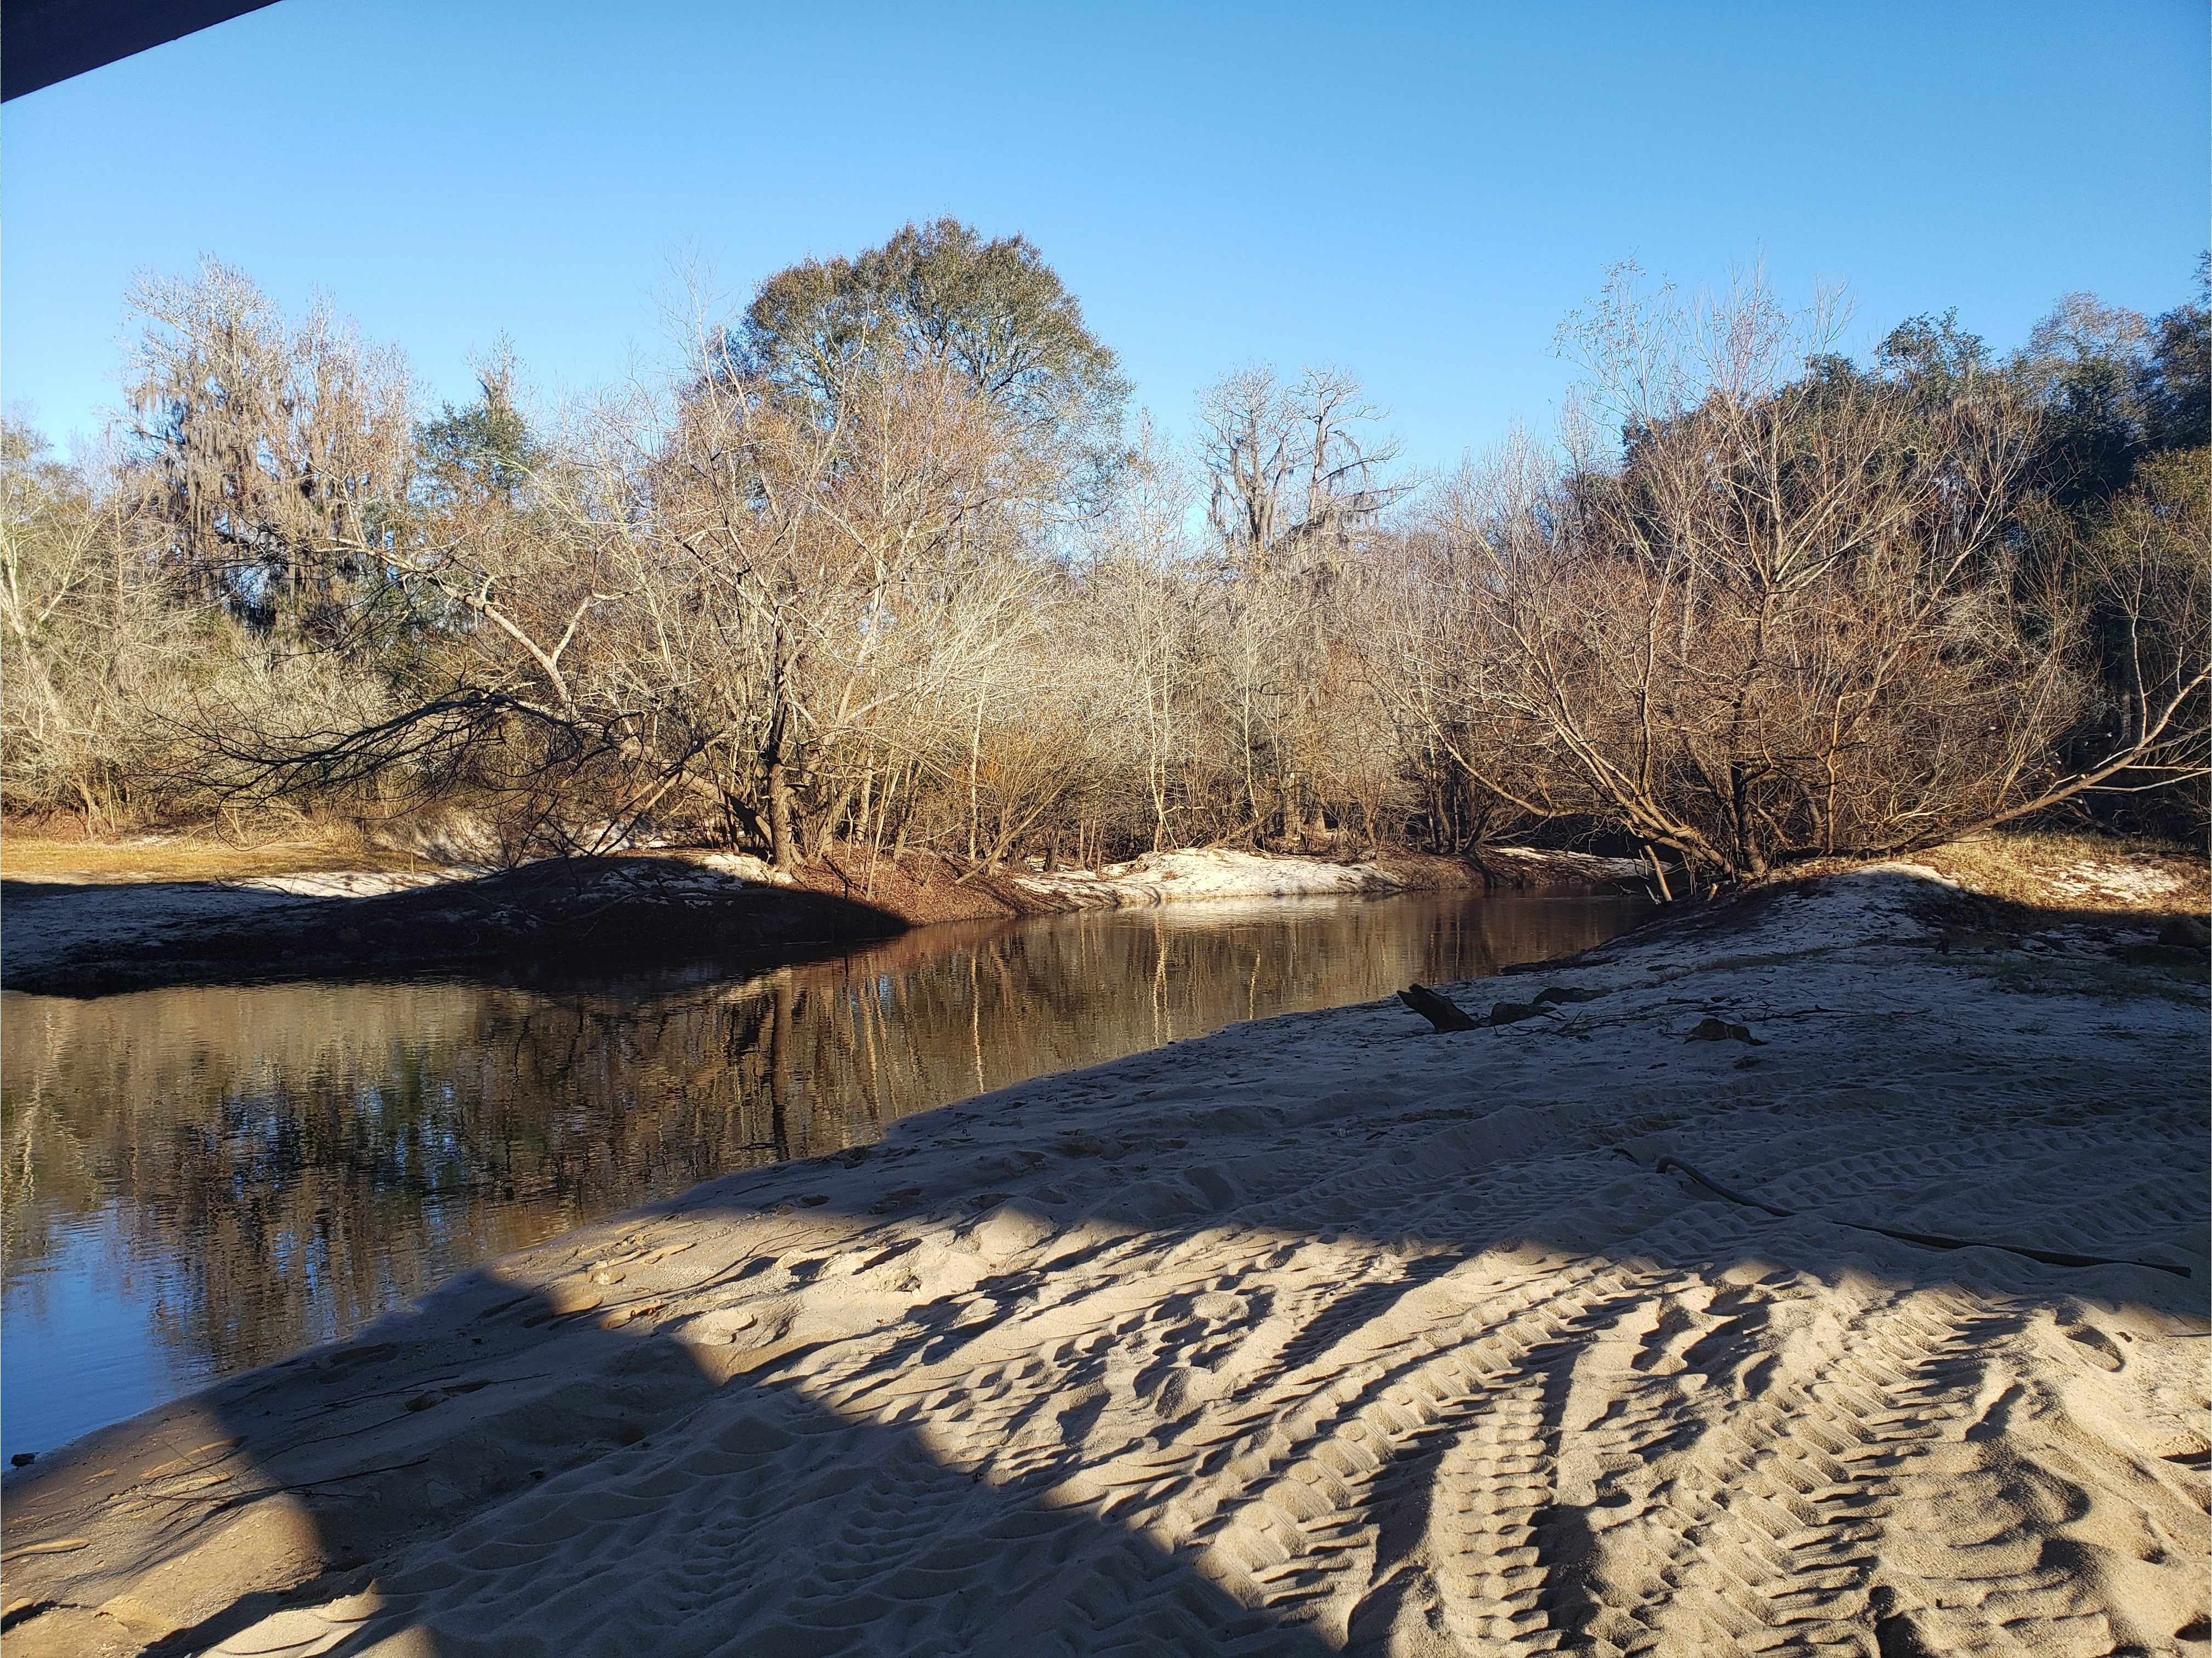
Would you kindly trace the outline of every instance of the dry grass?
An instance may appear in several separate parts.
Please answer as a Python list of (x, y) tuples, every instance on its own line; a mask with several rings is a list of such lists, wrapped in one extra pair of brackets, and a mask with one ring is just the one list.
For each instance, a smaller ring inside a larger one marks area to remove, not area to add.
[[(1954, 963), (2001, 957), (2033, 935), (2078, 934), (2115, 958), (2124, 970), (2080, 987), (2093, 993), (2166, 993), (2176, 979), (2202, 994), (2204, 955), (2186, 944), (2172, 948), (2150, 942), (2165, 932), (2161, 924), (2179, 914), (2204, 918), (2212, 892), (2212, 862), (2203, 853), (2173, 842), (2026, 829), (1997, 832), (1901, 856), (1894, 861), (1934, 868), (1953, 885), (1931, 883), (1911, 907), (1920, 920), (1951, 941)], [(1685, 938), (1718, 938), (1752, 929), (1767, 906), (1827, 879), (1868, 867), (1864, 859), (1827, 857), (1792, 864), (1769, 879), (1711, 904), (1662, 907), (1637, 930), (1639, 938), (1667, 932)], [(2049, 976), (2040, 967), (2008, 966), (2008, 987), (2030, 989)]]
[(2179, 913), (2204, 915), (2212, 906), (2212, 867), (2203, 853), (2170, 843), (2047, 831), (1997, 832), (1956, 842), (1912, 856), (1978, 895), (2038, 909), (2166, 915)]
[(2166, 938), (2160, 920), (2205, 914), (2212, 870), (2203, 854), (2172, 844), (2049, 831), (2016, 831), (1975, 837), (1913, 856), (1957, 884), (1957, 890), (1931, 892), (1917, 907), (1926, 922), (1944, 928), (1952, 963), (2017, 993), (2091, 995), (2118, 1002), (2150, 995), (2185, 1004), (2202, 1002), (2206, 991), (2206, 959), (2203, 950)]
[[(2201, 850), (2172, 841), (2035, 829), (2003, 829), (1898, 856), (1897, 861), (1932, 867), (1970, 896), (2020, 908), (2087, 917), (2206, 915), (2212, 911), (2212, 860)], [(1858, 859), (1825, 857), (1790, 865), (1764, 886), (1768, 890), (1793, 887), (1865, 866)]]

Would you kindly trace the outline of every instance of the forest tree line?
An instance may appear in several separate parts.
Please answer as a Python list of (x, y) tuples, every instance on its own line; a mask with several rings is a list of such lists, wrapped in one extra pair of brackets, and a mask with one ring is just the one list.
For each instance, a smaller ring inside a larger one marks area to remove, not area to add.
[(702, 307), (672, 373), (545, 410), (505, 351), (483, 361), (472, 401), (428, 409), (398, 350), (374, 345), (320, 301), (294, 319), (221, 264), (134, 286), (128, 419), (68, 463), (16, 420), (0, 441), (0, 582), (7, 663), (0, 803), (13, 817), (76, 814), (93, 832), (301, 812), (368, 825), (459, 822), (507, 860), (658, 841), (746, 847), (791, 869), (837, 841), (884, 857), (925, 848), (977, 869), (1027, 858), (1087, 865), (1170, 845), (1462, 851), (1502, 837), (1589, 840), (1660, 854), (1700, 885), (1754, 878), (1795, 858), (1905, 851), (1985, 825), (2055, 817), (2192, 837), (2207, 823), (2209, 630), (2208, 307), (2203, 290), (2154, 319), (2073, 295), (2002, 360), (1947, 313), (1899, 325), (1865, 363), (1837, 354), (1828, 314), (1789, 313), (1757, 282), (1688, 297), (1623, 266), (1559, 336), (1583, 377), (1554, 439), (1524, 434), (1440, 479), (1407, 471), (1352, 375), (1240, 368), (1203, 393), (1180, 445), (1132, 414), (1116, 359), (1034, 246), (946, 222), (907, 227), (877, 250), (790, 266), (728, 317)]

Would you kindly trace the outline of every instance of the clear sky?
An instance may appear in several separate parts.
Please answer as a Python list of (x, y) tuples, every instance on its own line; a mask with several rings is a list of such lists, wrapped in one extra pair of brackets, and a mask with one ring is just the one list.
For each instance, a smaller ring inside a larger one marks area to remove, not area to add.
[(1839, 280), (1856, 299), (1855, 349), (1906, 315), (1948, 307), (2004, 350), (2069, 289), (2155, 313), (2184, 299), (2208, 240), (2209, 22), (2203, 0), (1877, 3), (1260, 4), (763, 5), (657, 0), (617, 5), (489, 0), (284, 0), (270, 9), (14, 101), (0, 112), (0, 393), (58, 439), (93, 429), (118, 402), (125, 287), (135, 269), (187, 270), (204, 251), (243, 268), (289, 307), (319, 285), (372, 336), (403, 344), (433, 397), (466, 398), (469, 354), (507, 333), (542, 392), (589, 386), (670, 355), (658, 305), (685, 249), (710, 261), (733, 301), (785, 263), (877, 244), (906, 219), (945, 213), (1037, 243), (1166, 424), (1182, 426), (1195, 390), (1238, 362), (1340, 363), (1361, 374), (1418, 464), (1437, 467), (1496, 440), (1516, 415), (1546, 426), (1569, 373), (1551, 350), (1556, 325), (1625, 256), (1692, 286), (1762, 258), (1788, 299)]

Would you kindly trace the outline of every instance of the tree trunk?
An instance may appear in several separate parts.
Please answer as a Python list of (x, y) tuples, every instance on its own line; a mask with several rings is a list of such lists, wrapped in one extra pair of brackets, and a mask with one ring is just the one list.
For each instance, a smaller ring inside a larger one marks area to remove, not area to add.
[(793, 836), (792, 794), (787, 766), (779, 744), (767, 762), (768, 816), (772, 861), (776, 868), (789, 873), (795, 870), (797, 859)]
[(983, 693), (978, 691), (971, 739), (969, 774), (969, 807), (968, 859), (972, 866), (977, 858), (980, 826), (979, 779), (981, 729), (984, 708)]
[(776, 868), (787, 873), (794, 872), (798, 859), (793, 829), (792, 782), (789, 774), (790, 688), (793, 665), (790, 642), (780, 628), (775, 642), (773, 715), (763, 748), (769, 808), (769, 827), (772, 861)]
[(805, 845), (806, 836), (803, 830), (800, 836), (802, 857), (817, 856), (831, 842), (836, 839), (839, 824), (852, 800), (854, 787), (849, 776), (841, 786), (837, 795), (825, 814), (815, 820), (817, 826), (811, 846)]

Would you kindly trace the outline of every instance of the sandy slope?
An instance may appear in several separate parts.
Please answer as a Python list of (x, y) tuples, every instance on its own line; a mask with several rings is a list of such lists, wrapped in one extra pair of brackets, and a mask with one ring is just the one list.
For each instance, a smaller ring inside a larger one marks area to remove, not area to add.
[[(1547, 984), (1593, 997), (1499, 1028), (1435, 1037), (1395, 1003), (1273, 1021), (908, 1121), (873, 1151), (742, 1175), (507, 1260), (363, 1335), (86, 1440), (9, 1481), (9, 1658), (137, 1649), (301, 1655), (1350, 1652), (2203, 1652), (2207, 1631), (2206, 1013), (2201, 973), (2115, 963), (2108, 938), (2060, 930), (2009, 950), (1962, 933), (1941, 957), (1922, 914), (1933, 872), (1892, 866), (1607, 948), (1552, 976), (1462, 988), (1471, 1007)], [(1938, 1251), (1844, 1222), (2189, 1266), (2058, 1268), (1987, 1247)], [(1654, 1164), (1669, 1154), (1793, 1218), (1724, 1201)], [(1684, 1039), (1709, 1014), (1747, 1026), (1763, 1045)]]
[(1357, 895), (1396, 891), (1404, 884), (1373, 864), (1338, 865), (1309, 859), (1263, 856), (1231, 848), (1206, 848), (1150, 853), (1127, 863), (1107, 865), (1099, 870), (1016, 876), (1013, 883), (1024, 891), (1083, 908), (1133, 908), (1170, 902), (1228, 897)]
[(159, 934), (213, 923), (245, 920), (321, 899), (374, 897), (480, 875), (481, 871), (456, 869), (433, 872), (309, 872), (207, 883), (58, 884), (70, 896), (81, 892), (92, 902), (80, 904), (27, 902), (9, 908), (5, 945), (12, 952), (30, 952), (41, 957), (91, 946), (121, 952), (137, 950)]
[[(1405, 857), (1393, 862), (1334, 863), (1319, 859), (1213, 847), (1156, 853), (1098, 870), (1015, 876), (1011, 884), (1025, 894), (1078, 908), (1137, 908), (1172, 902), (1230, 897), (1272, 897), (1392, 893), (1433, 884), (1432, 866), (1446, 860)], [(1636, 860), (1528, 848), (1486, 848), (1484, 856), (1500, 874), (1530, 884), (1641, 880), (1646, 871)]]

